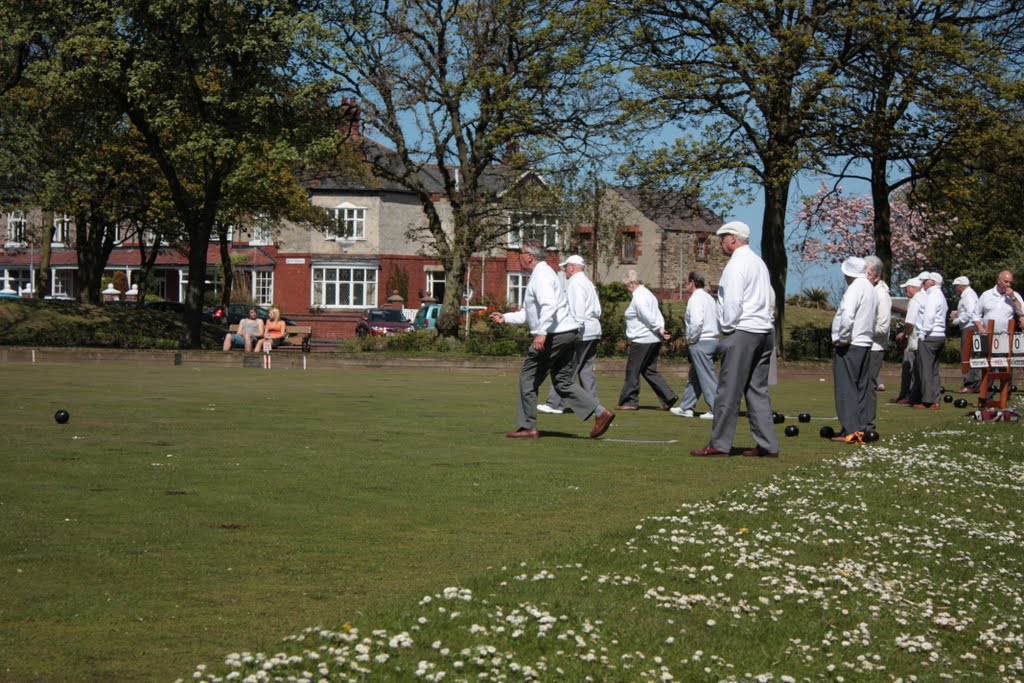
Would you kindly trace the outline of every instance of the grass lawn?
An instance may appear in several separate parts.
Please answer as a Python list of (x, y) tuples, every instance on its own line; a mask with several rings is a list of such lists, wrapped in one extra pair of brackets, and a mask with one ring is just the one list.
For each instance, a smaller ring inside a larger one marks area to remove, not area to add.
[[(279, 651), (281, 637), (315, 625), (338, 630), (345, 624), (402, 623), (421, 598), (450, 586), (481, 586), (489, 592), (510, 584), (515, 606), (528, 601), (530, 578), (563, 562), (605, 560), (611, 547), (621, 559), (660, 543), (633, 529), (674, 515), (681, 504), (703, 512), (739, 491), (762, 490), (775, 475), (859, 449), (818, 439), (822, 419), (803, 425), (800, 438), (783, 438), (779, 460), (690, 458), (689, 449), (706, 443), (711, 423), (650, 410), (621, 415), (601, 441), (584, 438), (591, 427), (569, 415), (540, 417), (544, 439), (524, 443), (503, 438), (514, 419), (516, 372), (367, 369), (303, 371), (229, 368), (6, 364), (0, 370), (9, 399), (4, 427), (4, 473), (0, 483), (0, 568), (5, 594), (0, 606), (0, 680), (168, 680), (187, 675), (198, 662), (220, 662), (230, 651)], [(576, 597), (580, 583), (606, 584), (610, 596), (654, 567), (610, 564), (604, 579), (584, 567), (537, 601), (579, 607), (599, 622), (605, 608), (592, 592)], [(830, 382), (786, 380), (773, 390), (774, 408), (791, 416), (804, 411), (819, 417), (834, 415)], [(881, 405), (882, 446), (899, 443), (896, 433), (946, 427), (955, 411), (913, 411)], [(614, 640), (635, 646), (665, 637), (665, 611), (614, 609), (631, 636)], [(601, 395), (613, 405), (622, 377), (601, 377)], [(898, 480), (888, 479), (884, 497), (902, 504)], [(52, 414), (63, 407), (72, 413), (68, 425), (56, 425)], [(736, 445), (752, 446), (743, 419)], [(698, 555), (687, 574), (706, 575)], [(857, 626), (837, 618), (837, 631)], [(389, 675), (407, 679), (411, 667)], [(620, 672), (597, 678), (635, 678)], [(653, 402), (645, 386), (640, 402)]]

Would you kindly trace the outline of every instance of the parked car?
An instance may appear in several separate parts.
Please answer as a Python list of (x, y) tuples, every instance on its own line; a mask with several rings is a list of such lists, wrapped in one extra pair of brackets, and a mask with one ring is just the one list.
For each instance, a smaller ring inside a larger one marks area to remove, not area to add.
[[(436, 329), (437, 320), (442, 308), (442, 304), (423, 304), (418, 311), (413, 322), (413, 326), (415, 330), (428, 329)], [(485, 316), (487, 309), (485, 306), (475, 305), (473, 306), (460, 306), (460, 325), (465, 324), (467, 311), (470, 315)]]
[[(210, 316), (214, 323), (225, 325), (234, 325), (239, 323), (243, 319), (248, 317), (248, 312), (250, 308), (256, 308), (257, 312), (257, 317), (265, 321), (269, 318), (269, 308), (247, 304), (233, 303), (226, 306), (218, 304), (210, 307), (204, 312)], [(294, 326), (299, 324), (291, 320), (282, 316), (287, 326)]]
[(423, 304), (418, 311), (413, 322), (413, 326), (415, 330), (428, 329), (436, 329), (437, 319), (442, 307), (440, 304)]
[(404, 317), (403, 311), (396, 309), (388, 309), (374, 308), (365, 310), (356, 326), (356, 333), (358, 337), (375, 336), (390, 336), (412, 331), (414, 326)]

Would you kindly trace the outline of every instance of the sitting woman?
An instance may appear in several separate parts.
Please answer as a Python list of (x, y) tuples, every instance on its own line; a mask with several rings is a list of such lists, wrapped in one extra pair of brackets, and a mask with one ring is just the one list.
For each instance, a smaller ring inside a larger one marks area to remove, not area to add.
[(232, 347), (241, 348), (250, 353), (259, 343), (264, 334), (264, 321), (257, 317), (257, 309), (253, 307), (249, 309), (247, 318), (240, 321), (238, 325), (237, 333), (228, 333), (224, 338), (223, 350), (227, 353)]
[(285, 321), (281, 320), (278, 308), (271, 308), (268, 319), (265, 325), (264, 337), (257, 345), (256, 349), (257, 353), (261, 350), (268, 351), (273, 348), (277, 348), (285, 339), (286, 327)]

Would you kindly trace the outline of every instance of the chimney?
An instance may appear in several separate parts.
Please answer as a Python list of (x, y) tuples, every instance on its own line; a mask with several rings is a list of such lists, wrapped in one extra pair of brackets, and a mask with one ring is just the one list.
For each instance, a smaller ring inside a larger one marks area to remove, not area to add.
[(361, 119), (360, 110), (355, 98), (343, 97), (340, 105), (341, 122), (338, 129), (344, 134), (346, 138), (355, 141), (359, 141), (361, 137), (360, 126)]

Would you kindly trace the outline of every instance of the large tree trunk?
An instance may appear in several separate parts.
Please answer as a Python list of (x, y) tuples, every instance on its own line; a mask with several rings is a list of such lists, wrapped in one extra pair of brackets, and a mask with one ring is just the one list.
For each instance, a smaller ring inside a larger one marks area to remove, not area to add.
[(186, 290), (184, 318), (184, 329), (181, 343), (183, 348), (201, 348), (201, 325), (207, 267), (207, 248), (210, 232), (210, 227), (205, 228), (205, 238), (202, 227), (190, 228), (188, 263), (188, 286)]
[(873, 224), (875, 247), (875, 254), (883, 261), (886, 277), (892, 278), (891, 213), (889, 199), (889, 185), (886, 177), (887, 161), (885, 155), (877, 154), (871, 160), (871, 186), (873, 210)]
[(40, 257), (38, 275), (36, 281), (36, 289), (34, 293), (34, 298), (43, 299), (50, 294), (51, 287), (50, 280), (50, 268), (52, 248), (52, 241), (54, 229), (52, 212), (43, 212), (42, 225), (40, 231)]
[(76, 246), (78, 265), (78, 300), (84, 303), (101, 304), (101, 284), (103, 272), (113, 247), (113, 230), (105, 217), (94, 211), (84, 211), (75, 216)]
[(788, 177), (775, 183), (766, 183), (764, 191), (765, 202), (761, 241), (761, 253), (770, 274), (771, 285), (775, 295), (775, 342), (781, 356), (784, 346), (783, 341), (784, 314), (788, 261), (785, 246), (785, 222), (790, 182)]
[(444, 297), (441, 310), (437, 324), (437, 332), (443, 336), (452, 337), (458, 336), (460, 319), (459, 310), (465, 285), (469, 255), (462, 253), (458, 245), (454, 245), (447, 258), (441, 260), (445, 268), (446, 282)]

